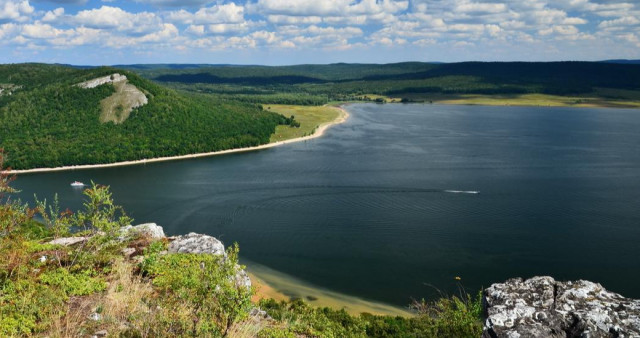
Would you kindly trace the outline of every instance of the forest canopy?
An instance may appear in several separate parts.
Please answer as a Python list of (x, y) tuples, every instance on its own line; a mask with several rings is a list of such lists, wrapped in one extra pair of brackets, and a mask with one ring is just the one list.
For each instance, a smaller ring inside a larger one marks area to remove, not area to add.
[[(146, 80), (131, 72), (107, 67), (84, 69), (54, 65), (34, 64), (0, 65), (0, 81), (7, 89), (0, 94), (0, 122), (3, 127), (0, 136), (0, 148), (4, 148), (7, 154), (5, 164), (15, 169), (23, 169), (69, 165), (95, 164), (206, 152), (257, 145), (267, 143), (276, 126), (287, 123), (287, 119), (279, 114), (263, 111), (261, 105), (224, 100), (220, 98), (192, 93), (180, 93)], [(99, 122), (100, 101), (114, 93), (114, 86), (108, 83), (92, 88), (80, 88), (75, 84), (115, 73), (124, 74), (129, 82), (146, 94), (149, 103), (134, 109), (127, 120), (120, 124)]]

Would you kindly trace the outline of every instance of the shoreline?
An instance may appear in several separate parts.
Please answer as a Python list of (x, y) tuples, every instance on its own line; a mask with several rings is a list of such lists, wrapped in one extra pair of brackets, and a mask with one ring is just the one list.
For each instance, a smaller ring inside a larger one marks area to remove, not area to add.
[(256, 293), (252, 299), (255, 303), (262, 299), (273, 299), (277, 301), (289, 301), (295, 299), (303, 299), (306, 304), (318, 308), (327, 307), (337, 310), (343, 310), (352, 315), (359, 315), (362, 313), (367, 313), (378, 315), (400, 316), (406, 318), (413, 317), (414, 313), (405, 308), (371, 300), (364, 299), (354, 296), (329, 290), (309, 283), (301, 280), (295, 277), (267, 267), (255, 262), (245, 262), (246, 270), (250, 278), (252, 283), (256, 288)]
[(272, 142), (256, 146), (215, 151), (211, 152), (172, 156), (155, 158), (117, 162), (104, 164), (97, 164), (75, 165), (50, 168), (38, 168), (19, 170), (6, 170), (1, 172), (4, 174), (25, 174), (77, 170), (116, 167), (137, 165), (160, 162), (181, 160), (237, 153), (248, 152), (266, 149), (291, 143), (299, 142), (321, 137), (330, 127), (343, 123), (348, 120), (349, 114), (344, 108), (342, 103), (341, 105), (331, 106), (339, 110), (341, 113), (337, 118), (332, 121), (321, 124), (317, 126), (311, 135), (274, 142)]

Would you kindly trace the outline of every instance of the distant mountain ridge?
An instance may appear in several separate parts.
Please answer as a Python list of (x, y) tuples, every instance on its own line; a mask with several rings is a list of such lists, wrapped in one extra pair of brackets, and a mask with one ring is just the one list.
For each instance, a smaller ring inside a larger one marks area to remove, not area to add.
[[(299, 97), (301, 102), (313, 102), (319, 104), (333, 100), (349, 100), (369, 94), (386, 96), (418, 98), (424, 100), (437, 94), (454, 95), (477, 94), (482, 95), (546, 94), (566, 96), (599, 92), (595, 95), (636, 100), (640, 93), (619, 92), (620, 90), (631, 91), (640, 91), (640, 66), (630, 59), (625, 62), (590, 62), (574, 61), (552, 62), (476, 62), (442, 63), (407, 62), (384, 64), (359, 64), (339, 63), (323, 65), (263, 66), (199, 66), (191, 68), (183, 67), (150, 66), (135, 70), (142, 76), (183, 90), (203, 92), (254, 102), (289, 103), (293, 96)], [(289, 97), (283, 97), (281, 93), (289, 93)]]
[(636, 60), (620, 59), (615, 59), (611, 60), (605, 60), (600, 62), (608, 63), (627, 64), (640, 64), (640, 60)]

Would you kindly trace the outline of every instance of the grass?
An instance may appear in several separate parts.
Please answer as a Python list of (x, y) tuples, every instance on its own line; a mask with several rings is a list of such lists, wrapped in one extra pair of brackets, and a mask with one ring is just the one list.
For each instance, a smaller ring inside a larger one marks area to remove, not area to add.
[(264, 108), (270, 111), (282, 114), (287, 117), (294, 116), (296, 121), (300, 122), (300, 127), (282, 126), (277, 126), (274, 134), (270, 137), (270, 142), (277, 142), (300, 137), (307, 136), (313, 134), (320, 125), (331, 122), (338, 118), (342, 113), (339, 108), (327, 105), (321, 106), (278, 105), (270, 105), (264, 104)]
[(593, 93), (568, 96), (563, 96), (543, 94), (523, 94), (493, 95), (471, 94), (423, 94), (407, 95), (410, 99), (443, 104), (478, 105), (503, 106), (540, 106), (563, 107), (599, 107), (622, 108), (640, 108), (640, 91), (624, 90), (604, 88), (596, 88)]

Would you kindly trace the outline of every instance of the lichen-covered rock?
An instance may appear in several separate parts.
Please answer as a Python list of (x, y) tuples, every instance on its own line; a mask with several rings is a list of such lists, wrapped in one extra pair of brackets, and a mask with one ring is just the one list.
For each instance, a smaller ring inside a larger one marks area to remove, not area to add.
[(191, 233), (182, 236), (178, 236), (169, 244), (168, 253), (194, 253), (199, 254), (203, 253), (226, 256), (225, 248), (222, 242), (211, 236), (195, 233)]
[(119, 82), (127, 80), (127, 77), (118, 73), (114, 73), (114, 74), (97, 78), (77, 84), (79, 87), (87, 89), (96, 87), (104, 84), (107, 83)]
[(618, 337), (640, 337), (640, 300), (629, 299), (605, 289), (599, 284), (582, 280), (574, 282), (559, 282), (550, 277), (536, 277), (526, 280), (518, 278), (508, 280), (504, 283), (494, 284), (484, 291), (484, 305), (487, 316), (483, 336), (488, 337)]
[[(206, 254), (220, 255), (224, 257), (225, 260), (227, 257), (223, 243), (214, 237), (206, 235), (194, 233), (188, 233), (190, 234), (175, 237), (170, 243), (168, 249), (169, 253), (183, 253)], [(247, 289), (251, 288), (251, 281), (247, 273), (238, 266), (235, 278), (236, 285), (246, 287)]]
[(249, 277), (245, 270), (239, 268), (239, 265), (237, 268), (237, 272), (235, 276), (235, 279), (236, 285), (240, 286), (244, 286), (245, 288), (250, 289), (252, 285)]
[(134, 226), (129, 225), (121, 228), (120, 231), (120, 240), (124, 240), (126, 237), (143, 233), (147, 235), (153, 239), (161, 239), (166, 237), (164, 232), (162, 226), (159, 226), (155, 223), (147, 223)]
[(128, 258), (132, 256), (136, 251), (136, 249), (134, 248), (125, 248), (121, 251), (123, 255), (124, 256)]
[(70, 246), (87, 241), (90, 237), (80, 236), (78, 237), (64, 237), (55, 239), (48, 242), (47, 243), (47, 244), (58, 245), (66, 246)]

